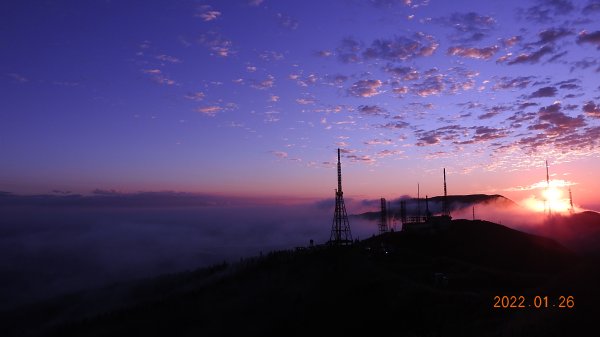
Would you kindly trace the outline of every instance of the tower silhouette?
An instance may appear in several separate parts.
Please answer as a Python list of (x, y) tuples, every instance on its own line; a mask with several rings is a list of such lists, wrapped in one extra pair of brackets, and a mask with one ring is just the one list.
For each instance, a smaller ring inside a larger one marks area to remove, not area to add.
[(570, 186), (569, 188), (569, 196), (570, 204), (570, 208), (569, 210), (570, 214), (574, 214), (575, 212), (574, 208), (572, 195)]
[(349, 223), (344, 201), (343, 197), (341, 169), (340, 150), (338, 147), (338, 160), (337, 165), (338, 187), (335, 193), (336, 195), (335, 209), (334, 214), (329, 243), (333, 245), (348, 245), (352, 243), (352, 237)]
[(384, 198), (380, 198), (381, 204), (381, 211), (379, 227), (379, 234), (383, 234), (387, 232), (388, 232), (389, 228), (388, 223), (388, 216), (386, 204), (386, 199)]
[[(546, 189), (546, 193), (547, 195), (550, 188), (549, 177), (549, 173), (548, 162), (547, 160), (545, 161), (546, 167), (546, 172), (547, 184)], [(548, 201), (548, 216), (550, 216), (552, 212), (551, 205)], [(545, 202), (546, 204), (546, 199)], [(546, 196), (545, 198), (547, 198)]]
[(446, 177), (446, 172), (444, 167), (443, 171), (444, 181), (444, 193), (442, 209), (442, 216), (450, 216), (449, 205), (448, 207), (447, 196)]

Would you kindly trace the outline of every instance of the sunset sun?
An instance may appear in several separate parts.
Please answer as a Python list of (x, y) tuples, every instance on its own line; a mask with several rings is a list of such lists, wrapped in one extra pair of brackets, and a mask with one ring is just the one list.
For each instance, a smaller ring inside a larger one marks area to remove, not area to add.
[(569, 200), (564, 198), (563, 192), (559, 189), (554, 187), (550, 187), (550, 188), (543, 191), (542, 194), (543, 197), (546, 202), (546, 208), (553, 212), (564, 212), (568, 211), (569, 207)]

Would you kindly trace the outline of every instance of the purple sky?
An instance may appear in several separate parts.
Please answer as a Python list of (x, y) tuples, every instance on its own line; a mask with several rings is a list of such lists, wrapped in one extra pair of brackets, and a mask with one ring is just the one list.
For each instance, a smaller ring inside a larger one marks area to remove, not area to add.
[(2, 5), (0, 35), (0, 191), (19, 193), (48, 193), (55, 190), (86, 194), (98, 189), (128, 192), (165, 190), (247, 196), (259, 195), (307, 197), (333, 197), (335, 148), (344, 149), (344, 188), (347, 195), (390, 198), (415, 193), (417, 181), (423, 194), (441, 195), (441, 170), (448, 169), (450, 194), (501, 193), (517, 200), (538, 194), (536, 183), (545, 178), (544, 159), (550, 161), (552, 178), (561, 187), (571, 186), (579, 204), (600, 204), (596, 196), (600, 183), (595, 174), (600, 163), (600, 1), (573, 1), (565, 0), (521, 1), (361, 0), (317, 1), (232, 0), (222, 1), (14, 1)]

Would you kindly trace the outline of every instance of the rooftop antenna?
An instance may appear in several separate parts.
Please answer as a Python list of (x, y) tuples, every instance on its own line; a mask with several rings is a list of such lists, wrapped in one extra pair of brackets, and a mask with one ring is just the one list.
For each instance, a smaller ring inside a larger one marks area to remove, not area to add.
[(343, 197), (341, 169), (340, 149), (338, 148), (337, 154), (338, 154), (337, 170), (338, 180), (338, 187), (335, 192), (336, 196), (335, 208), (329, 243), (333, 245), (348, 245), (352, 243), (352, 237), (348, 218)]

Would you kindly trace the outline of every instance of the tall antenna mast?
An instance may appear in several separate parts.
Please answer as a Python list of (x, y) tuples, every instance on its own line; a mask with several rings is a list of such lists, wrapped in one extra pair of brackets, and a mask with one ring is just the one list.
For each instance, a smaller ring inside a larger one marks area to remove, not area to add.
[[(546, 167), (546, 175), (547, 181), (546, 194), (546, 196), (548, 192), (550, 187), (549, 180), (549, 173), (548, 162), (547, 160), (545, 161)], [(548, 215), (551, 215), (551, 204), (549, 201), (548, 206)]]
[(445, 216), (449, 216), (449, 213), (447, 201), (447, 193), (446, 176), (446, 172), (444, 167), (443, 171), (444, 183), (444, 193), (443, 206), (442, 215)]
[(387, 201), (387, 206), (388, 214), (387, 212), (388, 218), (388, 230), (391, 231), (395, 231), (396, 219), (395, 215), (391, 207), (391, 205), (390, 201)]
[(386, 200), (385, 198), (381, 198), (381, 218), (379, 226), (379, 234), (383, 234), (387, 232), (388, 232), (388, 217), (386, 205)]
[(417, 201), (417, 215), (419, 220), (418, 220), (419, 222), (421, 217), (420, 208), (420, 186), (418, 182), (418, 186)]
[(569, 186), (569, 191), (570, 207), (570, 213), (573, 214), (574, 214), (574, 208), (572, 196), (571, 189)]
[(337, 166), (338, 184), (338, 192), (340, 195), (343, 194), (342, 189), (342, 183), (341, 166), (340, 151), (339, 147), (337, 153), (338, 157)]
[(545, 161), (546, 167), (546, 173), (547, 183), (547, 187), (549, 187), (549, 171), (548, 162), (547, 160)]
[(338, 147), (338, 160), (337, 165), (338, 187), (335, 193), (336, 195), (335, 209), (334, 214), (329, 243), (333, 245), (348, 245), (352, 243), (352, 237), (348, 218), (343, 197), (341, 170), (341, 159), (340, 150)]

